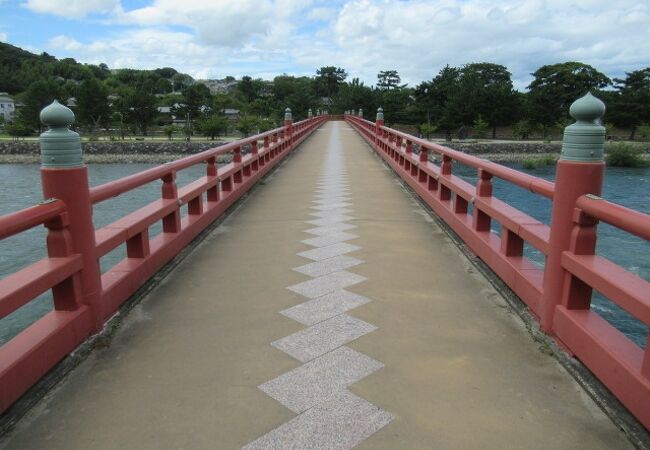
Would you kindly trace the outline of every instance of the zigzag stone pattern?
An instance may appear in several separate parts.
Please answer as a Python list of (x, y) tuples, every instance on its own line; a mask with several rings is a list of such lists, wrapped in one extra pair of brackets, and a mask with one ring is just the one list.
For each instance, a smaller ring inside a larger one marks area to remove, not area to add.
[(304, 231), (313, 236), (300, 242), (315, 248), (297, 254), (313, 262), (292, 269), (313, 278), (286, 288), (305, 297), (307, 301), (282, 311), (282, 314), (308, 327), (270, 344), (274, 347), (285, 352), (304, 364), (259, 386), (261, 390), (298, 415), (247, 445), (243, 449), (351, 449), (388, 424), (393, 419), (392, 415), (350, 392), (348, 387), (383, 367), (381, 363), (344, 345), (375, 330), (375, 326), (347, 314), (352, 309), (373, 300), (344, 289), (367, 279), (348, 270), (364, 262), (348, 254), (362, 248), (349, 242), (360, 236), (353, 234), (356, 226), (346, 222), (353, 219), (354, 208), (350, 197), (339, 139), (339, 122), (332, 122), (333, 130), (326, 155), (324, 168), (317, 184), (312, 216), (317, 218), (306, 221), (311, 227)]

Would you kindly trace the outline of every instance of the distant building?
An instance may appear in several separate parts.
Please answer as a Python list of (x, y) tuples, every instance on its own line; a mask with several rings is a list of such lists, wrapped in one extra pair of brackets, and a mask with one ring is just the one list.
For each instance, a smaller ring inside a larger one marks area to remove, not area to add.
[(69, 108), (76, 108), (77, 106), (76, 97), (71, 97), (67, 99), (66, 103)]
[(238, 120), (240, 113), (240, 109), (226, 108), (222, 110), (227, 119)]
[(0, 113), (3, 117), (5, 122), (8, 123), (12, 122), (16, 114), (16, 105), (12, 97), (11, 97), (5, 92), (0, 92)]

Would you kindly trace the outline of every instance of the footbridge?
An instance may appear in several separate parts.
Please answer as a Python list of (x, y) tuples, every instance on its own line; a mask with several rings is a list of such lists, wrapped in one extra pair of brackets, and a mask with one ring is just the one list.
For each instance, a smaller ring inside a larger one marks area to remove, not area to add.
[[(295, 123), (287, 110), (283, 127), (91, 188), (77, 133), (68, 130), (74, 118), (68, 109), (55, 103), (41, 113), (50, 130), (42, 135), (42, 204), (0, 217), (0, 239), (43, 225), (47, 228), (47, 257), (0, 280), (0, 317), (5, 317), (48, 290), (53, 294), (53, 309), (0, 347), (0, 403), (3, 431), (2, 448), (19, 449), (232, 449), (365, 449), (554, 448), (622, 449), (647, 446), (650, 421), (650, 346), (640, 347), (589, 308), (593, 289), (604, 294), (645, 324), (650, 324), (650, 284), (596, 253), (597, 223), (605, 222), (644, 239), (650, 239), (650, 217), (599, 198), (604, 173), (602, 103), (589, 95), (571, 106), (576, 123), (568, 127), (554, 183), (414, 137), (384, 125), (381, 109), (373, 123), (364, 119), (361, 111), (338, 116), (316, 114)], [(161, 183), (161, 197), (136, 211), (123, 211), (110, 225), (95, 228), (92, 211), (103, 202), (151, 183)], [(552, 200), (551, 223), (541, 223), (493, 195), (493, 177)], [(201, 165), (205, 174), (189, 184), (177, 185), (177, 173)], [(107, 269), (101, 259), (119, 246), (126, 249), (125, 258)], [(545, 265), (534, 264), (524, 254), (524, 242), (546, 255)], [(459, 164), (477, 170), (476, 184), (454, 173)]]

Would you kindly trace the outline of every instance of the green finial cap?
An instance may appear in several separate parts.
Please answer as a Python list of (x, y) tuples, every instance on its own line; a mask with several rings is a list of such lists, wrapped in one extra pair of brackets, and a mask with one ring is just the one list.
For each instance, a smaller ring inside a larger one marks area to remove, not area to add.
[(566, 127), (564, 131), (563, 144), (560, 159), (569, 161), (590, 162), (599, 162), (603, 160), (603, 153), (605, 138), (605, 128), (601, 125), (600, 120), (603, 116), (606, 108), (604, 103), (590, 92), (573, 103), (570, 108), (569, 113), (576, 121), (575, 123)]
[(379, 107), (377, 111), (376, 118), (376, 120), (384, 120), (384, 111), (382, 107)]
[(291, 109), (287, 107), (285, 110), (285, 115), (284, 119), (287, 120), (292, 120), (292, 114)]
[(74, 123), (75, 117), (73, 112), (65, 106), (54, 100), (53, 103), (44, 108), (40, 114), (40, 119), (43, 124), (49, 126), (48, 130), (40, 135), (41, 158), (42, 166), (58, 168), (78, 167), (83, 165), (82, 152), (80, 138), (79, 134), (70, 130), (69, 127)]

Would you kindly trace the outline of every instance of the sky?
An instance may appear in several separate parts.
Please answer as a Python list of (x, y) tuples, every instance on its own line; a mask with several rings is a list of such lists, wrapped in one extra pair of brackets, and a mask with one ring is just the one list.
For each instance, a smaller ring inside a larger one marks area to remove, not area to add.
[(70, 57), (86, 63), (105, 63), (111, 68), (134, 68), (149, 69), (170, 66), (199, 79), (249, 76), (270, 79), (279, 74), (314, 75), (317, 68), (331, 65), (345, 68), (350, 78), (357, 77), (368, 85), (374, 85), (379, 70), (397, 70), (405, 83), (412, 86), (432, 78), (446, 65), (459, 66), (474, 62), (491, 62), (506, 65), (512, 74), (515, 87), (523, 90), (532, 79), (531, 73), (542, 65), (568, 61), (580, 61), (591, 65), (611, 77), (621, 77), (627, 72), (650, 66), (650, 0), (278, 0), (0, 0), (0, 40), (37, 53), (45, 51), (59, 58)]

